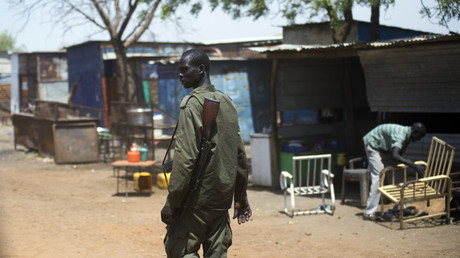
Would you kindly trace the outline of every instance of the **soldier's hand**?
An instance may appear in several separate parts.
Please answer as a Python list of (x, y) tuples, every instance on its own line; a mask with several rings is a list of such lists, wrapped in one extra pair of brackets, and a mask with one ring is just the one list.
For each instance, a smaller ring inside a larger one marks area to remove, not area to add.
[(419, 178), (423, 178), (425, 174), (425, 168), (424, 166), (416, 165), (415, 164), (415, 169), (419, 176)]
[(162, 222), (168, 225), (172, 224), (174, 222), (173, 213), (170, 207), (165, 205), (162, 209), (161, 212), (161, 218)]
[(249, 205), (248, 201), (244, 201), (243, 203), (239, 202), (235, 202), (234, 205), (234, 214), (233, 219), (237, 218), (238, 220), (238, 224), (244, 223), (248, 221), (252, 215), (252, 211)]

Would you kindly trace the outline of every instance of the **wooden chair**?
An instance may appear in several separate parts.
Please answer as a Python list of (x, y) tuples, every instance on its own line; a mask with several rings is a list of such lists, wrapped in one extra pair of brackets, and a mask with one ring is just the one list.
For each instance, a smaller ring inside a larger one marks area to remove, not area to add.
[[(292, 217), (296, 215), (326, 213), (333, 215), (335, 208), (335, 198), (333, 182), (333, 175), (331, 172), (331, 154), (323, 154), (319, 155), (293, 156), (293, 169), (292, 174), (286, 171), (281, 171), (280, 180), (281, 189), (284, 190), (284, 211), (288, 216)], [(322, 199), (322, 204), (318, 205), (315, 209), (301, 210), (295, 210), (295, 196), (304, 196), (306, 195), (321, 195)], [(291, 209), (288, 211), (287, 204), (287, 195), (289, 192), (291, 203)], [(326, 204), (325, 195), (329, 192), (331, 199), (331, 204)]]
[[(399, 205), (400, 209), (400, 214), (399, 218), (400, 224), (400, 228), (404, 229), (404, 223), (435, 217), (446, 216), (446, 223), (450, 223), (450, 205), (452, 182), (449, 176), (454, 158), (455, 148), (436, 137), (433, 137), (427, 161), (428, 162), (418, 161), (415, 163), (421, 165), (426, 165), (425, 176), (419, 180), (416, 174), (416, 179), (412, 181), (407, 181), (407, 166), (401, 164), (396, 167), (387, 167), (382, 170), (380, 177), (380, 187), (377, 189), (382, 193), (381, 204), (381, 211), (383, 215), (384, 209), (383, 196), (387, 198), (392, 202)], [(442, 197), (446, 198), (446, 208), (444, 212), (440, 212), (433, 214), (428, 214), (424, 216), (413, 217), (405, 219), (403, 215), (405, 204), (418, 201), (425, 201), (429, 204), (430, 199), (440, 198)], [(395, 184), (395, 172), (399, 172), (402, 170), (404, 174), (403, 183)], [(384, 176), (392, 171), (391, 184), (384, 186)]]

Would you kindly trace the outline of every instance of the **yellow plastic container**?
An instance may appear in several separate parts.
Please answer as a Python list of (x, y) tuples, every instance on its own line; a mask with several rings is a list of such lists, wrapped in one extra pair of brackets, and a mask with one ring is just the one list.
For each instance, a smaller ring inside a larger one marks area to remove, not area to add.
[(152, 190), (152, 178), (150, 173), (146, 172), (139, 172), (133, 174), (134, 188), (137, 192), (151, 192)]
[[(166, 189), (168, 188), (165, 178), (164, 173), (158, 173), (157, 176), (157, 186), (162, 189)], [(172, 173), (166, 173), (166, 176), (169, 183), (170, 174)]]

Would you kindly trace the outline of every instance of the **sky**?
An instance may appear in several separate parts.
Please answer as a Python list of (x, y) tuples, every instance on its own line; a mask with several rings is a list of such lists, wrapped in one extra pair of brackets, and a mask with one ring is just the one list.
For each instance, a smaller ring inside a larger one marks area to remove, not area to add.
[[(174, 21), (167, 22), (154, 20), (149, 31), (142, 36), (141, 41), (175, 42), (208, 42), (224, 40), (234, 40), (282, 36), (282, 26), (287, 25), (287, 21), (279, 15), (270, 14), (255, 21), (251, 18), (234, 20), (228, 15), (219, 10), (212, 12), (206, 6), (197, 18), (193, 17), (183, 10), (176, 15), (180, 17), (181, 25), (178, 29)], [(14, 37), (18, 46), (22, 46), (24, 51), (54, 51), (90, 40), (108, 40), (107, 32), (95, 33), (96, 28), (88, 26), (75, 28), (71, 30), (66, 30), (52, 22), (41, 12), (36, 12), (24, 27), (24, 16), (18, 16), (16, 10), (11, 10), (7, 0), (0, 0), (0, 32), (7, 31)], [(403, 28), (443, 34), (448, 34), (450, 30), (460, 34), (460, 21), (449, 22), (449, 29), (437, 24), (437, 20), (430, 20), (418, 13), (422, 6), (420, 0), (397, 0), (395, 5), (386, 10), (381, 9), (380, 21), (381, 25), (395, 26)], [(353, 9), (353, 19), (361, 21), (370, 21), (370, 8), (357, 5)], [(434, 5), (435, 0), (422, 0), (426, 5)], [(275, 3), (270, 9), (275, 13), (279, 8)], [(307, 19), (298, 19), (295, 23), (306, 23)], [(322, 21), (318, 17), (314, 22)]]

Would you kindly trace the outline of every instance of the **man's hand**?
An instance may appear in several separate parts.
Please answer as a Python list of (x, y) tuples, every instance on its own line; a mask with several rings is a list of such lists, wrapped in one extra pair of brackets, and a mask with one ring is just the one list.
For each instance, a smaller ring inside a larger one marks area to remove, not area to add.
[(165, 205), (161, 211), (161, 218), (162, 222), (168, 225), (172, 224), (174, 222), (173, 213), (170, 207)]
[(415, 165), (414, 169), (415, 169), (419, 176), (419, 178), (423, 178), (425, 174), (425, 168), (424, 166), (416, 165)]
[(238, 220), (238, 224), (244, 223), (247, 222), (252, 215), (252, 211), (249, 205), (248, 201), (244, 201), (244, 203), (236, 202), (234, 204), (234, 214), (233, 219), (237, 218)]

